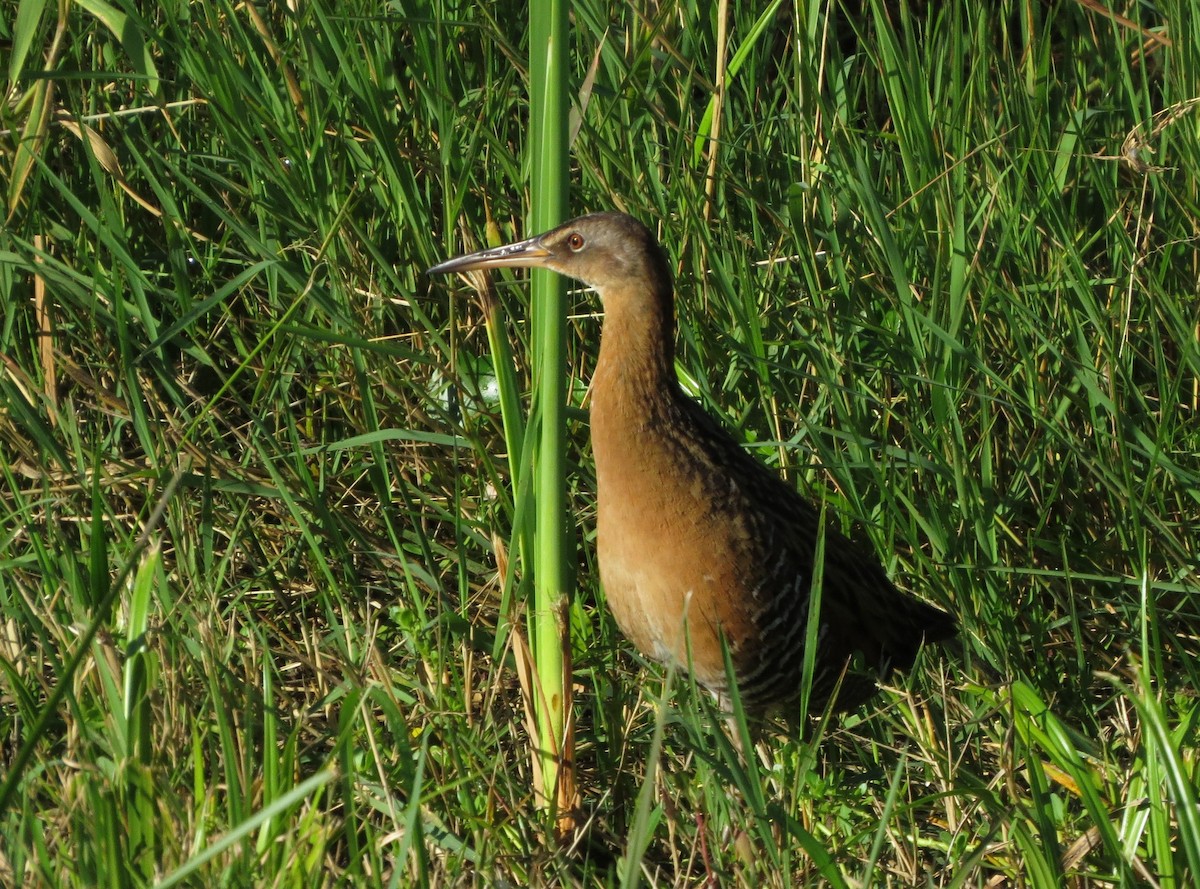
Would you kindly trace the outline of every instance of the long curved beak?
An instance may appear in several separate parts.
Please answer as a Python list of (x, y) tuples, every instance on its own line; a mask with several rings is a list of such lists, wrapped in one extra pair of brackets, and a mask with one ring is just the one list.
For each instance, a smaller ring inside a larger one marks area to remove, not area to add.
[(551, 256), (551, 251), (541, 244), (541, 236), (536, 236), (527, 240), (495, 248), (480, 251), (451, 259), (434, 266), (426, 271), (431, 275), (464, 272), (479, 269), (486, 269), (504, 267), (536, 267), (542, 265), (544, 259)]

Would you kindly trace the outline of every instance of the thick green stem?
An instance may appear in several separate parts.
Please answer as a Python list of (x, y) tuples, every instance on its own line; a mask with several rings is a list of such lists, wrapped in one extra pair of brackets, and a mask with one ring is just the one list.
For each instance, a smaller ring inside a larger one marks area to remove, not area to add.
[[(534, 271), (532, 280), (534, 313), (533, 365), (540, 410), (539, 446), (535, 464), (536, 505), (535, 600), (530, 632), (538, 686), (535, 702), (544, 803), (554, 812), (573, 794), (568, 758), (572, 744), (570, 739), (569, 684), (565, 678), (566, 605), (573, 584), (566, 507), (565, 411), (567, 394), (566, 317), (563, 280), (552, 272)], [(531, 4), (530, 56), (533, 163), (531, 231), (542, 231), (560, 223), (567, 214), (567, 110), (566, 79), (568, 6), (564, 0), (542, 0)]]

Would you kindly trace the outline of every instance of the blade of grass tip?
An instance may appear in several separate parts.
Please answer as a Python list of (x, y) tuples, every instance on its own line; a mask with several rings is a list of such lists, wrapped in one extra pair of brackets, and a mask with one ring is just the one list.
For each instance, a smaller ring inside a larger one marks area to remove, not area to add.
[[(38, 160), (46, 139), (53, 108), (54, 80), (46, 79), (35, 83), (30, 92), (33, 101), (29, 103), (29, 114), (11, 166), (7, 199), (8, 209), (7, 218), (11, 222), (21, 202), (25, 186)], [(60, 19), (58, 38), (65, 28), (65, 22)], [(48, 60), (47, 71), (51, 67)]]
[(151, 704), (150, 683), (155, 673), (153, 657), (146, 644), (153, 594), (161, 567), (161, 552), (156, 542), (146, 550), (131, 585), (127, 622), (123, 672), (122, 711), (124, 762), (121, 770), (120, 803), (120, 831), (129, 867), (147, 878), (152, 877), (160, 822), (155, 801), (156, 795), (148, 768), (152, 757), (152, 731), (154, 715)]
[(152, 671), (152, 657), (146, 644), (153, 593), (161, 564), (161, 550), (156, 542), (148, 547), (137, 570), (132, 586), (126, 635), (124, 698), (128, 753), (144, 764), (149, 764), (152, 751), (151, 729), (153, 716), (150, 704), (149, 678)]
[(105, 505), (101, 481), (104, 476), (104, 462), (100, 452), (97, 448), (93, 455), (91, 470), (92, 478), (92, 510), (90, 518), (90, 532), (88, 537), (89, 557), (89, 605), (94, 608), (102, 599), (109, 583), (109, 525), (106, 520)]
[(820, 615), (823, 584), (823, 568), (825, 547), (826, 508), (827, 500), (822, 496), (815, 544), (807, 612), (800, 694), (800, 733), (802, 739), (807, 723), (812, 687), (815, 674), (820, 624)]
[[(261, 766), (263, 803), (268, 805), (279, 796), (280, 764), (278, 754), (278, 722), (276, 716), (274, 686), (274, 664), (270, 646), (262, 645), (263, 656), (262, 671), (262, 705), (263, 719), (261, 748), (263, 755)], [(256, 843), (256, 851), (261, 855), (267, 848), (274, 835), (272, 819), (267, 819), (261, 826)]]

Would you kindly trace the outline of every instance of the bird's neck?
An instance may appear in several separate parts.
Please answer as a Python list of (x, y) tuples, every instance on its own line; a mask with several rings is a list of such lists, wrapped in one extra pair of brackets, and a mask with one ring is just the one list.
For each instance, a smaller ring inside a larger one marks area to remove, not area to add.
[(674, 368), (674, 323), (672, 294), (668, 287), (665, 293), (640, 294), (635, 300), (619, 294), (604, 294), (605, 312), (599, 357), (593, 380), (593, 413), (619, 413), (630, 419), (653, 412), (655, 406), (673, 397), (678, 389)]

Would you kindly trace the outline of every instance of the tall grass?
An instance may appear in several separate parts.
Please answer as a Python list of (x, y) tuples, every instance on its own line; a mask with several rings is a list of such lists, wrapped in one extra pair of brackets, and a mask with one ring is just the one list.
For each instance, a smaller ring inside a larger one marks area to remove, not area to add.
[(689, 391), (840, 523), (869, 541), (900, 583), (959, 616), (960, 640), (927, 655), (869, 706), (806, 738), (773, 739), (748, 758), (737, 754), (710, 702), (684, 678), (638, 662), (607, 616), (594, 565), (594, 483), (583, 420), (601, 320), (588, 294), (568, 292), (569, 506), (579, 542), (570, 610), (581, 826), (565, 846), (545, 842), (508, 620), (523, 585), (504, 568), (529, 504), (509, 483), (530, 465), (505, 436), (491, 355), (512, 349), (502, 392), (510, 413), (532, 385), (526, 287), (512, 276), (499, 280), (487, 310), (421, 273), (469, 239), (526, 237), (530, 67), (523, 5), (308, 4), (297, 8), (8, 3), (0, 25), (8, 54), (0, 149), (7, 218), (0, 230), (0, 824), (0, 884), (683, 885), (758, 881), (764, 885), (1194, 885), (1200, 865), (1196, 815), (1200, 338), (1198, 224), (1200, 20), (1186, 1), (1148, 5), (791, 3), (769, 17), (745, 4), (622, 6), (580, 0), (571, 7), (572, 213), (617, 206), (656, 226), (678, 274), (680, 378)]

